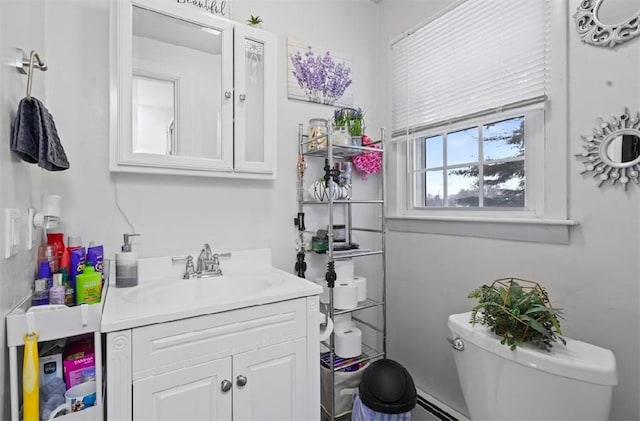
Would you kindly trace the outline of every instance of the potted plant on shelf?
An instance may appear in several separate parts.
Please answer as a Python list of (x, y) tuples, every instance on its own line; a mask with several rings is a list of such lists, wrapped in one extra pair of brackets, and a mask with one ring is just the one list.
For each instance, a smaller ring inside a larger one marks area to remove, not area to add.
[(516, 278), (505, 278), (496, 280), (489, 286), (485, 285), (476, 289), (469, 294), (469, 298), (477, 299), (479, 303), (472, 309), (470, 323), (474, 324), (479, 323), (488, 326), (492, 332), (501, 337), (500, 342), (513, 350), (524, 343), (529, 342), (546, 351), (550, 350), (554, 342), (558, 340), (565, 344), (565, 340), (560, 335), (562, 334), (559, 321), (561, 310), (551, 307), (547, 292), (538, 283)]
[(356, 109), (352, 108), (341, 108), (334, 111), (334, 117), (333, 122), (335, 127), (344, 127), (351, 138), (351, 144), (358, 146), (361, 146), (361, 139), (364, 132), (364, 125), (363, 112), (361, 108)]
[(247, 24), (250, 26), (261, 28), (263, 20), (258, 16), (249, 15), (251, 16), (249, 17), (251, 18), (247, 19)]

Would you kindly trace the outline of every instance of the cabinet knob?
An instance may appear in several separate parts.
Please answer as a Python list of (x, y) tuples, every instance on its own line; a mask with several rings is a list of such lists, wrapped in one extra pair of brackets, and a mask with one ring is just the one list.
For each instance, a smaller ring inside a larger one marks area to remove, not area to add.
[(226, 379), (221, 382), (221, 388), (222, 392), (228, 392), (232, 387), (232, 382)]
[(238, 377), (237, 375), (237, 380), (236, 384), (240, 387), (242, 387), (246, 385), (247, 383), (247, 379), (245, 376), (241, 375), (239, 375)]
[(244, 94), (240, 94), (239, 96), (239, 100), (242, 102), (244, 102), (246, 99), (246, 95)]
[(226, 99), (230, 99), (232, 95), (233, 94), (229, 91), (225, 91), (225, 94), (224, 95)]

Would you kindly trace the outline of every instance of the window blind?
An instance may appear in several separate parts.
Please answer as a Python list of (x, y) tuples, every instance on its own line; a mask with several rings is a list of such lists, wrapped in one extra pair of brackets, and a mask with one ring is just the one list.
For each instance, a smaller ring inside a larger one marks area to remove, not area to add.
[(397, 136), (488, 112), (545, 100), (548, 91), (550, 63), (550, 0), (467, 0), (427, 23), (391, 45), (392, 75), (391, 81), (392, 117), (392, 135)]

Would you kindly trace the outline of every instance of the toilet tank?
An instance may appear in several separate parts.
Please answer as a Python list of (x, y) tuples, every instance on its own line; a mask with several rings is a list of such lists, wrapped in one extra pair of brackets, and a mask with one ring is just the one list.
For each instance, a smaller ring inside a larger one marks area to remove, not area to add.
[(474, 326), (469, 323), (471, 313), (450, 315), (448, 325), (452, 338), (461, 338), (464, 346), (462, 351), (453, 350), (454, 358), (462, 391), (472, 420), (564, 420), (608, 420), (613, 386), (617, 384), (616, 362), (613, 353), (609, 350), (579, 341), (566, 338), (566, 346), (558, 341), (549, 353), (527, 343), (513, 351), (500, 343), (500, 338), (483, 325), (478, 324)]

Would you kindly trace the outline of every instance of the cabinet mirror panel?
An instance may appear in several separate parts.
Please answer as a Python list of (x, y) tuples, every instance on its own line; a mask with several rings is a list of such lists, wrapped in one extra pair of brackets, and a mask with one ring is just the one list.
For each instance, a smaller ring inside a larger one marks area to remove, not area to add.
[(178, 19), (157, 12), (134, 6), (132, 13), (132, 143), (133, 153), (139, 153), (220, 159), (221, 155), (222, 65), (222, 39), (220, 30)]
[(264, 44), (250, 39), (245, 39), (245, 82), (246, 96), (241, 96), (240, 100), (246, 103), (246, 114), (253, 117), (250, 119), (245, 119), (246, 141), (246, 160), (253, 162), (264, 162), (265, 158), (264, 105)]

